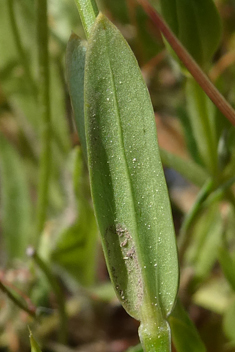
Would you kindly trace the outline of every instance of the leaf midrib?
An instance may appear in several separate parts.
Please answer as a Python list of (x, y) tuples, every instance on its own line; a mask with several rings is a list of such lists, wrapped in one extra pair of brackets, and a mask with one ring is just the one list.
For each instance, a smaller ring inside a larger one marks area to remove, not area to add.
[[(116, 88), (113, 71), (110, 60), (109, 52), (108, 47), (109, 47), (108, 42), (107, 34), (105, 29), (104, 27), (105, 34), (106, 46), (106, 51), (109, 65), (109, 69), (111, 77), (111, 84), (113, 89), (114, 97), (114, 105), (116, 113), (118, 117), (119, 136), (122, 147), (124, 160), (125, 160), (125, 167), (129, 186), (131, 193), (132, 204), (134, 213), (135, 214), (137, 214), (137, 210), (135, 206), (134, 195), (133, 197), (134, 191), (131, 180), (131, 178), (128, 166), (127, 158), (126, 156), (124, 144), (123, 131), (121, 121), (121, 117), (120, 117), (118, 101)], [(148, 281), (148, 276), (145, 275), (144, 270), (142, 270), (143, 265), (142, 264), (142, 257), (140, 254), (141, 252), (138, 239), (138, 236), (134, 235), (134, 239), (138, 260), (138, 262), (140, 258), (141, 266), (141, 272), (142, 276), (144, 279), (144, 285), (149, 282)], [(158, 293), (159, 284), (158, 279), (159, 275), (156, 275), (156, 282), (157, 280), (155, 287), (157, 289), (155, 293), (154, 292), (155, 298), (157, 295), (157, 301), (160, 307), (161, 305), (161, 301), (159, 298), (159, 291)], [(149, 287), (148, 289), (143, 291), (147, 293), (147, 298), (150, 302), (151, 304), (151, 294), (149, 291)], [(137, 224), (136, 215), (134, 217), (136, 233), (138, 234), (138, 226)], [(145, 298), (143, 303), (146, 302)]]

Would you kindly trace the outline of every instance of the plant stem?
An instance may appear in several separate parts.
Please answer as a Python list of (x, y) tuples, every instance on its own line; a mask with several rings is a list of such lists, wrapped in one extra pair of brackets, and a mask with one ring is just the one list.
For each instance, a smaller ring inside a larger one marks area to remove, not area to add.
[(50, 95), (49, 63), (48, 42), (47, 8), (47, 0), (37, 0), (37, 31), (38, 36), (37, 41), (38, 45), (39, 77), (38, 81), (39, 93), (39, 110), (41, 121), (40, 120), (41, 132), (41, 147), (40, 162), (39, 175), (38, 196), (36, 218), (36, 230), (37, 240), (43, 229), (45, 220), (48, 201), (48, 193), (50, 172), (51, 152), (51, 118)]
[(87, 39), (88, 38), (90, 34), (91, 29), (99, 12), (97, 5), (95, 1), (96, 0), (75, 0), (79, 13), (82, 23)]
[(27, 255), (33, 258), (34, 261), (45, 275), (48, 281), (51, 286), (54, 293), (56, 297), (58, 305), (58, 309), (60, 318), (60, 327), (59, 338), (61, 343), (65, 344), (67, 340), (67, 316), (65, 306), (65, 302), (63, 294), (59, 285), (53, 273), (49, 267), (39, 256), (35, 250), (31, 247), (30, 246), (27, 250)]
[(170, 343), (171, 339), (170, 334), (170, 329), (168, 324), (165, 320), (165, 326), (163, 327), (158, 327), (156, 323), (151, 325), (147, 323), (148, 324), (141, 323), (140, 327), (139, 328), (139, 334), (142, 346), (143, 346), (144, 351), (149, 352), (170, 352), (171, 350)]
[(36, 318), (36, 312), (34, 310), (30, 309), (25, 305), (17, 298), (12, 294), (10, 290), (8, 290), (6, 286), (0, 281), (0, 290), (4, 292), (12, 302), (16, 305), (21, 309), (28, 313), (31, 317)]
[(24, 69), (26, 77), (31, 89), (32, 89), (33, 96), (36, 98), (37, 96), (37, 87), (33, 78), (30, 68), (28, 64), (28, 60), (24, 49), (22, 43), (20, 36), (19, 28), (18, 28), (14, 11), (14, 0), (8, 0), (7, 2), (11, 26), (13, 35), (15, 42), (16, 47), (18, 51), (21, 63)]
[(174, 34), (156, 10), (145, 0), (138, 0), (146, 12), (151, 18), (158, 28), (160, 30), (179, 58), (197, 82), (205, 92), (211, 100), (228, 120), (235, 126), (235, 111), (213, 84), (207, 76), (196, 62), (187, 51)]

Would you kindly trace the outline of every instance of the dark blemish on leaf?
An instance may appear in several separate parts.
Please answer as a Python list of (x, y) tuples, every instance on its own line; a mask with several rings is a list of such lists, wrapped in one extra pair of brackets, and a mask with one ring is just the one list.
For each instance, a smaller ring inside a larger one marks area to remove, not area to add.
[(125, 247), (127, 245), (128, 241), (127, 237), (123, 242), (120, 243), (121, 248), (122, 247)]
[(109, 262), (110, 274), (114, 283), (116, 291), (120, 299), (127, 311), (138, 319), (139, 310), (143, 302), (144, 290), (141, 269), (136, 251), (135, 242), (130, 232), (124, 224), (117, 223), (119, 224), (114, 224), (108, 227), (105, 233), (106, 253), (108, 254)]
[(127, 257), (133, 259), (134, 258), (136, 253), (135, 252), (135, 248), (133, 245), (131, 248), (126, 254)]
[(118, 235), (119, 236), (123, 236), (125, 232), (126, 229), (122, 228), (121, 225), (117, 224), (119, 225), (116, 225), (116, 232)]

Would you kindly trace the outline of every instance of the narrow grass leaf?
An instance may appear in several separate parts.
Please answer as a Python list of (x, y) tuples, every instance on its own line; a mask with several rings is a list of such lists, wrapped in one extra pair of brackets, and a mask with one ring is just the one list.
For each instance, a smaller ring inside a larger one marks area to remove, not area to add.
[(131, 347), (127, 350), (125, 351), (128, 352), (143, 352), (143, 348), (142, 348), (141, 344), (139, 344), (133, 347)]
[(30, 337), (31, 352), (42, 352), (37, 342), (34, 338), (31, 331), (29, 329), (30, 333), (29, 337)]
[(118, 296), (124, 307), (130, 315), (141, 321), (140, 334), (146, 350), (151, 351), (159, 347), (159, 351), (169, 351), (169, 328), (166, 320), (173, 307), (178, 285), (178, 273), (177, 254), (170, 205), (158, 148), (154, 115), (149, 95), (136, 60), (128, 45), (120, 33), (101, 13), (97, 18), (89, 38), (85, 69), (85, 124), (91, 187), (95, 211), (100, 231), (109, 272)]
[[(75, 198), (75, 210), (78, 214), (76, 219), (65, 228), (58, 237), (51, 255), (53, 261), (68, 273), (81, 284), (87, 286), (93, 285), (95, 282), (95, 275), (97, 240), (97, 227), (93, 209), (90, 203), (89, 185), (87, 179), (87, 169), (85, 169), (81, 153), (81, 148), (75, 148), (71, 154), (71, 157), (67, 166), (67, 170), (72, 174)], [(91, 258), (88, 261), (87, 258)]]
[(174, 309), (169, 319), (170, 324), (172, 333), (173, 341), (177, 351), (180, 352), (207, 352), (204, 344), (202, 341), (196, 328), (186, 312), (183, 307), (179, 300), (178, 300)]
[[(80, 219), (68, 228), (63, 231), (61, 235), (55, 249), (52, 253), (52, 261), (61, 267), (82, 285), (87, 286), (94, 284), (94, 280), (96, 259), (96, 238), (97, 228), (94, 219), (94, 215), (89, 213), (82, 219)], [(84, 210), (81, 215), (85, 214)]]
[(119, 0), (118, 2), (115, 0), (104, 0), (105, 8), (108, 9), (114, 18), (120, 22), (126, 24), (128, 24), (130, 19), (129, 18), (130, 14), (129, 14), (127, 2), (124, 0)]
[(86, 46), (86, 42), (81, 40), (77, 35), (73, 33), (70, 37), (67, 47), (66, 54), (66, 76), (69, 89), (75, 122), (78, 133), (85, 158), (87, 158), (87, 152), (85, 135), (84, 118), (84, 74), (85, 66)]
[(193, 281), (197, 284), (206, 278), (209, 274), (211, 270), (217, 259), (222, 237), (223, 229), (223, 225), (219, 209), (218, 203), (215, 203), (205, 212), (202, 215), (198, 220), (195, 225), (192, 229), (192, 237), (191, 242), (185, 256), (186, 256), (186, 263), (193, 267), (195, 277)]
[(226, 247), (222, 245), (219, 250), (219, 262), (222, 268), (224, 274), (228, 282), (234, 291), (235, 291), (235, 274), (234, 276), (235, 270), (235, 262), (231, 255)]
[[(217, 10), (213, 0), (161, 0), (161, 12), (168, 24), (172, 30), (196, 61), (202, 66), (206, 65), (213, 55), (218, 47), (221, 36), (221, 21)], [(150, 0), (156, 6), (156, 0)]]
[(202, 160), (209, 173), (213, 175), (217, 173), (217, 150), (218, 138), (216, 128), (216, 110), (214, 105), (211, 101), (206, 94), (194, 79), (189, 78), (187, 83), (186, 90), (187, 107), (188, 109), (190, 121), (193, 131), (199, 153)]
[(6, 259), (9, 261), (16, 258), (21, 258), (25, 256), (25, 251), (29, 243), (32, 217), (31, 208), (32, 206), (29, 192), (28, 181), (25, 172), (23, 162), (19, 155), (12, 145), (0, 134), (0, 155), (1, 195), (0, 199), (1, 207), (1, 222), (3, 239), (6, 253)]
[(170, 167), (177, 171), (178, 172), (189, 181), (198, 186), (203, 186), (204, 182), (205, 183), (209, 176), (208, 174), (202, 167), (191, 160), (181, 158), (180, 156), (174, 154), (163, 149), (161, 149), (160, 152), (162, 162), (164, 166)]
[(235, 345), (235, 300), (233, 297), (233, 299), (228, 306), (225, 313), (223, 317), (223, 329), (228, 339)]
[(183, 131), (185, 141), (187, 149), (193, 160), (198, 164), (202, 166), (203, 164), (201, 159), (193, 131), (191, 122), (189, 118), (187, 110), (185, 104), (185, 102), (183, 102), (183, 106), (181, 105), (178, 107), (176, 112), (181, 124)]

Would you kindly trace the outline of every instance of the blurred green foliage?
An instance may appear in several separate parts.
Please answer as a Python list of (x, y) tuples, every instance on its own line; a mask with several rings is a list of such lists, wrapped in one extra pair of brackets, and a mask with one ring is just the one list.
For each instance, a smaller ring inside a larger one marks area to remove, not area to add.
[[(84, 35), (74, 0), (48, 0), (48, 11), (50, 67), (50, 93), (52, 120), (50, 178), (47, 217), (37, 250), (39, 255), (50, 268), (61, 286), (66, 302), (69, 335), (68, 348), (59, 344), (54, 334), (59, 325), (56, 299), (48, 282), (43, 279), (39, 270), (24, 254), (27, 246), (36, 244), (35, 225), (36, 202), (38, 194), (39, 157), (41, 148), (40, 135), (41, 128), (37, 96), (38, 58), (35, 0), (2, 0), (0, 15), (0, 240), (1, 281), (18, 299), (41, 316), (39, 321), (35, 321), (13, 304), (4, 294), (0, 293), (0, 351), (30, 351), (27, 327), (29, 324), (44, 351), (71, 351), (82, 346), (87, 350), (125, 351), (131, 345), (138, 344), (136, 324), (122, 313), (117, 314), (118, 304), (108, 282), (91, 202), (87, 169), (72, 118), (72, 112), (64, 73), (66, 45), (72, 30), (83, 39)], [(187, 231), (188, 244), (180, 264), (181, 278), (179, 297), (185, 309), (177, 307), (171, 318), (174, 348), (179, 352), (189, 348), (192, 338), (196, 338), (198, 348), (194, 351), (204, 351), (204, 344), (208, 352), (235, 351), (235, 301), (234, 284), (235, 252), (235, 199), (233, 181), (235, 166), (235, 156), (234, 129), (208, 100), (204, 94), (165, 49), (161, 36), (140, 5), (135, 0), (100, 0), (97, 4), (122, 32), (132, 47), (149, 88), (157, 118), (158, 133), (160, 145), (163, 149), (162, 158), (165, 164), (177, 234), (181, 235), (180, 229), (184, 215), (190, 211), (200, 187), (210, 178), (213, 185), (210, 192), (201, 203)], [(176, 32), (186, 45), (190, 44), (189, 50), (203, 66), (221, 92), (231, 104), (235, 106), (235, 44), (234, 29), (235, 9), (234, 0), (215, 0), (224, 30), (219, 40), (220, 23), (214, 10), (208, 14), (204, 9), (203, 23), (195, 28), (186, 9), (180, 21), (183, 29), (181, 33)], [(178, 173), (174, 180), (169, 181), (174, 168)], [(215, 16), (219, 26), (209, 25)], [(190, 21), (190, 31), (184, 28)]]

